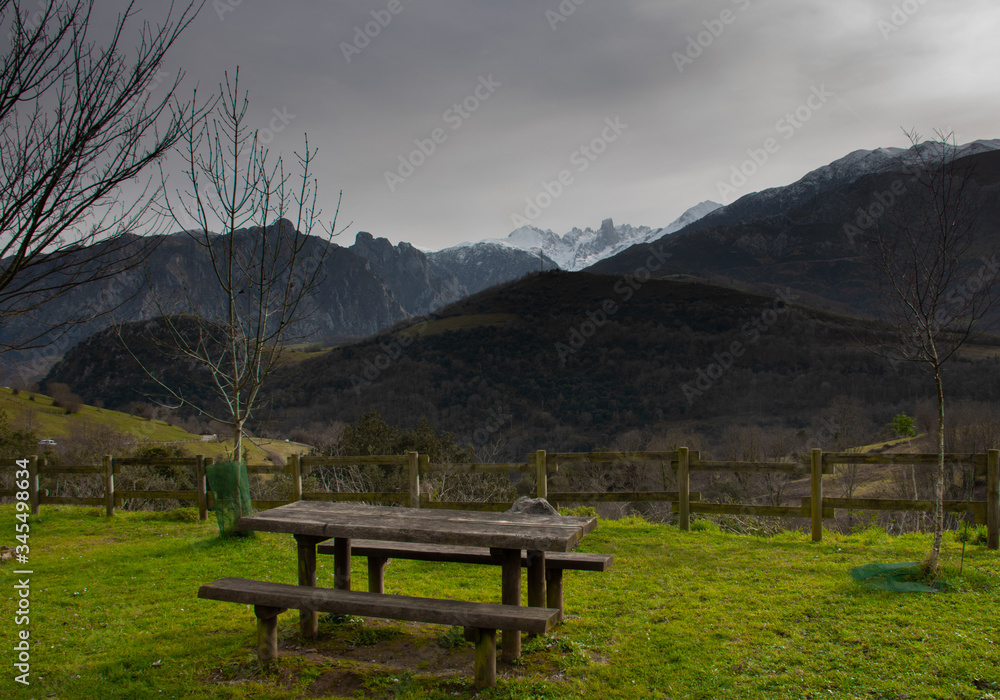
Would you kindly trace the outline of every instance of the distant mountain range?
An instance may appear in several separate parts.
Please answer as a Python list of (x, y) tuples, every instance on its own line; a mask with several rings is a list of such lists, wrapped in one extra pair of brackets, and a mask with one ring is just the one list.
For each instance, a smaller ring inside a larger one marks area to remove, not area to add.
[[(849, 229), (882, 193), (912, 181), (904, 168), (934, 143), (907, 150), (857, 151), (784, 187), (750, 194), (723, 208), (704, 202), (672, 226), (659, 229), (604, 224), (596, 231), (574, 231), (566, 236), (525, 228), (502, 241), (484, 241), (429, 253), (360, 232), (350, 248), (336, 248), (329, 267), (330, 289), (322, 292), (318, 333), (350, 328), (367, 337), (288, 365), (289, 376), (309, 376), (309, 390), (286, 391), (265, 413), (291, 427), (356, 419), (362, 412), (377, 408), (390, 422), (409, 427), (420, 416), (466, 440), (489, 432), (489, 442), (505, 442), (513, 456), (543, 444), (552, 449), (594, 449), (630, 429), (666, 432), (679, 422), (704, 421), (720, 429), (735, 415), (763, 415), (802, 430), (839, 395), (855, 400), (884, 416), (931, 393), (923, 375), (897, 371), (859, 346), (860, 322), (854, 317), (871, 303), (870, 270), (859, 259), (859, 241)], [(106, 333), (74, 348), (52, 371), (48, 380), (66, 383), (89, 402), (100, 399), (110, 407), (141, 396), (143, 375), (113, 348), (113, 335)], [(968, 185), (983, 242), (973, 254), (994, 261), (1000, 238), (1000, 141), (962, 146), (958, 157), (974, 170)], [(1000, 374), (1000, 339), (983, 337), (974, 351), (953, 362), (946, 382), (955, 397), (986, 401)], [(163, 284), (189, 284), (193, 293), (208, 294), (203, 265), (181, 235), (174, 235), (155, 252)], [(527, 272), (597, 256), (620, 250), (581, 272), (548, 271), (518, 279)], [(660, 265), (648, 282), (634, 275), (655, 255)], [(155, 334), (155, 320), (130, 326), (130, 332)], [(496, 414), (506, 418), (499, 431), (483, 431)], [(484, 289), (505, 277), (514, 281)], [(279, 393), (286, 379), (274, 378)]]
[[(896, 206), (906, 206), (907, 199), (918, 196), (911, 177), (922, 153), (933, 163), (943, 144), (928, 141), (910, 149), (879, 149), (872, 151), (857, 151), (813, 171), (791, 185), (752, 193), (712, 212), (671, 235), (631, 247), (588, 268), (592, 272), (627, 275), (642, 267), (654, 249), (666, 259), (654, 277), (683, 276), (770, 294), (779, 288), (793, 290), (803, 304), (849, 313), (872, 312), (871, 271), (860, 258), (859, 235), (866, 235), (857, 223), (878, 204), (875, 196), (900, 185), (906, 190)], [(981, 247), (975, 252), (988, 258), (1000, 245), (1000, 140), (972, 142), (957, 149), (956, 157), (972, 171), (968, 193), (974, 206), (980, 210), (977, 223)]]
[[(633, 289), (616, 276), (552, 271), (482, 291), (423, 318), (320, 354), (293, 355), (268, 387), (275, 400), (258, 414), (269, 418), (269, 427), (290, 435), (293, 430), (350, 421), (374, 408), (391, 424), (410, 428), (422, 417), (478, 448), (497, 447), (503, 460), (520, 458), (540, 445), (557, 452), (613, 446), (615, 439), (631, 429), (676, 440), (684, 427), (698, 423), (718, 432), (743, 417), (782, 421), (809, 437), (812, 423), (838, 397), (849, 397), (863, 410), (884, 417), (933, 394), (933, 384), (917, 371), (893, 371), (888, 362), (858, 346), (861, 321), (798, 306), (783, 306), (770, 325), (754, 325), (777, 307), (773, 298), (714, 285), (675, 279), (651, 280)], [(116, 338), (107, 331), (74, 348), (53, 370), (47, 381), (66, 383), (88, 403), (100, 400), (109, 408), (123, 408), (159, 391), (138, 365), (118, 349)], [(948, 366), (946, 383), (953, 398), (989, 401), (1000, 377), (1000, 362), (963, 356)], [(210, 402), (210, 381), (179, 365), (139, 340), (156, 334), (156, 320), (126, 327), (147, 366), (176, 378), (188, 395)], [(1000, 340), (976, 348), (975, 357), (1000, 357)]]
[[(941, 150), (947, 146), (939, 142), (927, 141), (908, 149), (898, 148), (879, 148), (872, 150), (858, 150), (808, 173), (794, 183), (747, 194), (730, 204), (706, 214), (684, 228), (685, 232), (706, 228), (745, 223), (786, 212), (807, 205), (809, 201), (818, 196), (868, 177), (888, 173), (902, 173), (906, 168), (917, 169), (922, 158), (931, 163), (940, 160)], [(954, 155), (959, 159), (1000, 150), (1000, 139), (976, 141), (956, 147)]]
[[(667, 259), (654, 276), (681, 276), (773, 294), (778, 285), (793, 290), (804, 304), (854, 313), (868, 309), (867, 271), (858, 259), (857, 243), (845, 233), (845, 226), (871, 205), (873, 194), (885, 190), (924, 154), (933, 156), (943, 145), (928, 141), (910, 149), (859, 150), (811, 172), (792, 184), (746, 195), (725, 207), (709, 200), (693, 206), (674, 222), (662, 228), (614, 224), (609, 218), (596, 229), (575, 229), (563, 235), (529, 226), (520, 228), (501, 239), (490, 239), (426, 253), (403, 241), (396, 245), (362, 230), (350, 247), (334, 246), (326, 262), (325, 281), (312, 300), (318, 311), (301, 330), (322, 342), (340, 342), (377, 333), (407, 318), (427, 314), (494, 285), (555, 268), (629, 275), (644, 265), (654, 245)], [(103, 301), (115, 307), (118, 320), (139, 321), (157, 315), (151, 289), (165, 299), (185, 294), (208, 303), (214, 297), (208, 257), (185, 233), (162, 236), (145, 267), (86, 287), (38, 309), (31, 319), (19, 319), (0, 328), (1, 338), (12, 338), (25, 331), (24, 324), (52, 323)], [(993, 247), (1000, 246), (1000, 235), (994, 223), (1000, 219), (1000, 139), (967, 144), (958, 148), (958, 157), (976, 163), (975, 191), (983, 208), (984, 234)], [(59, 354), (108, 325), (109, 318), (100, 318), (73, 327), (47, 349), (50, 362), (33, 365), (43, 372)]]
[(576, 228), (561, 236), (550, 230), (544, 230), (531, 226), (518, 228), (503, 239), (489, 239), (476, 243), (464, 243), (431, 255), (449, 254), (454, 256), (462, 251), (491, 246), (499, 250), (504, 248), (530, 252), (536, 256), (543, 255), (561, 269), (569, 271), (580, 270), (625, 250), (634, 245), (646, 243), (682, 229), (720, 207), (719, 203), (704, 201), (690, 208), (668, 226), (654, 229), (647, 226), (634, 227), (628, 224), (615, 226), (611, 218), (605, 219), (597, 230)]

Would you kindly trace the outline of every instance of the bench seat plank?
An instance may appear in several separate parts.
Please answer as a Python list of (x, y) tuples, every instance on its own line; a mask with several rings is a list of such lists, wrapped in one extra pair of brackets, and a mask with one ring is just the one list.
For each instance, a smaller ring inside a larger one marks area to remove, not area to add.
[(226, 577), (200, 587), (198, 597), (220, 601), (288, 609), (303, 609), (329, 613), (346, 614), (485, 629), (513, 630), (543, 635), (550, 630), (559, 616), (559, 609), (505, 606), (498, 604), (423, 598), (265, 582), (232, 577)]
[(560, 615), (560, 610), (552, 608), (525, 607), (436, 599), (431, 599), (274, 583), (232, 577), (228, 577), (200, 586), (198, 598), (252, 605), (257, 619), (257, 654), (262, 663), (277, 659), (277, 616), (284, 610), (295, 609), (461, 626), (465, 628), (467, 637), (475, 641), (474, 684), (477, 689), (494, 687), (496, 678), (496, 629), (508, 630), (518, 634), (522, 631), (543, 634), (550, 629)]
[[(443, 545), (353, 539), (351, 543), (351, 556), (390, 559), (394, 558), (401, 559), (489, 565), (501, 565), (501, 557), (492, 553), (488, 548), (471, 546)], [(588, 571), (607, 571), (613, 563), (613, 555), (605, 554), (574, 552), (546, 552), (545, 569), (566, 569)], [(325, 542), (318, 545), (317, 552), (321, 554), (334, 554), (334, 543)], [(522, 550), (522, 567), (527, 567), (530, 562), (526, 551)]]

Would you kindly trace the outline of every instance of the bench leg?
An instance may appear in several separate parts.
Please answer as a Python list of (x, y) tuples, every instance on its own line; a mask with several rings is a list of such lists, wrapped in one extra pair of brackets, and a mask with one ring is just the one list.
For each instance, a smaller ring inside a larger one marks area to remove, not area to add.
[(269, 606), (255, 605), (254, 612), (257, 619), (257, 652), (260, 662), (269, 662), (277, 659), (277, 617), (283, 609)]
[(392, 560), (387, 558), (368, 557), (368, 590), (372, 593), (384, 594), (384, 574), (385, 566)]
[[(294, 535), (297, 543), (298, 563), (298, 585), (315, 587), (317, 582), (316, 573), (316, 545), (326, 538), (303, 535)], [(300, 609), (300, 632), (305, 637), (314, 637), (318, 635), (318, 612)]]
[(527, 558), (528, 562), (527, 571), (527, 584), (528, 606), (533, 607), (546, 607), (545, 602), (546, 598), (545, 573), (545, 555), (544, 551), (527, 551)]
[(560, 569), (549, 569), (545, 571), (546, 587), (546, 607), (553, 608), (557, 608), (559, 611), (558, 621), (561, 622), (564, 616), (563, 585), (563, 571)]
[[(496, 629), (475, 629), (475, 639), (474, 686), (476, 690), (494, 687), (496, 679)], [(505, 638), (508, 632), (504, 631)]]
[[(519, 606), (521, 602), (521, 553), (519, 549), (505, 549), (501, 551), (502, 563), (502, 604), (506, 605)], [(517, 660), (521, 654), (521, 640), (520, 631), (514, 630), (504, 630), (502, 636), (502, 658), (508, 662)]]

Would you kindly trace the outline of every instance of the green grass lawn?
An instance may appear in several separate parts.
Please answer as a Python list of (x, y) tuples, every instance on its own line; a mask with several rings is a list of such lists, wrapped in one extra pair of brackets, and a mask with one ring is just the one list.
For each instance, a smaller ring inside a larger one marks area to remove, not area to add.
[[(766, 538), (725, 534), (711, 528), (684, 533), (673, 527), (629, 520), (604, 522), (582, 542), (581, 550), (614, 553), (615, 565), (608, 573), (566, 572), (566, 621), (551, 637), (527, 641), (521, 664), (498, 663), (498, 685), (481, 698), (980, 698), (1000, 697), (1000, 554), (976, 545), (967, 547), (963, 573), (958, 575), (960, 544), (949, 534), (943, 559), (950, 589), (941, 594), (904, 594), (860, 589), (847, 574), (859, 564), (919, 560), (929, 548), (929, 536), (890, 537), (877, 530), (844, 537), (827, 532), (818, 546), (797, 532)], [(47, 507), (31, 523), (31, 686), (24, 688), (13, 682), (15, 563), (3, 563), (0, 601), (0, 697), (35, 698), (173, 697), (264, 698), (320, 697), (341, 690), (346, 697), (403, 698), (472, 698), (472, 651), (448, 628), (346, 618), (322, 619), (320, 640), (299, 640), (295, 610), (279, 617), (279, 661), (263, 669), (254, 657), (254, 616), (247, 607), (196, 599), (198, 585), (226, 575), (295, 583), (295, 550), (290, 535), (263, 534), (251, 539), (220, 540), (214, 522), (186, 522), (190, 509), (169, 514), (120, 513), (110, 520), (95, 509)], [(499, 569), (395, 560), (386, 571), (386, 592), (500, 602)], [(16, 520), (11, 505), (0, 507), (0, 544), (13, 545)], [(332, 585), (332, 561), (320, 557), (320, 585)], [(355, 589), (366, 584), (365, 560), (354, 560)]]

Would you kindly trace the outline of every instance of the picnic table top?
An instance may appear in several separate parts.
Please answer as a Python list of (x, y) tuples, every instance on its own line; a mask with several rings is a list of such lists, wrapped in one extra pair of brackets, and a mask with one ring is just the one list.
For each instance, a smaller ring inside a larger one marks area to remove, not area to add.
[(326, 538), (334, 537), (450, 545), (462, 545), (543, 551), (570, 551), (597, 525), (597, 518), (431, 509), (420, 509), (318, 501), (299, 501), (240, 518), (238, 529), (286, 533)]

